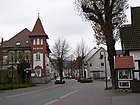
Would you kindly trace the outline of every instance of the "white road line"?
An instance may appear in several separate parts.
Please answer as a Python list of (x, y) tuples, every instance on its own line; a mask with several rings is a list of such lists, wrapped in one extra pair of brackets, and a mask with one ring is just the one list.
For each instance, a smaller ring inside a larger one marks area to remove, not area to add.
[(54, 103), (60, 99), (55, 99), (51, 101), (43, 105), (50, 105)]
[(23, 95), (30, 94), (38, 92), (39, 91), (32, 91), (34, 92), (30, 92), (18, 94), (5, 97), (6, 98), (10, 98), (17, 97)]
[(78, 91), (76, 90), (72, 92), (71, 92), (60, 97), (49, 102), (45, 104), (42, 105), (50, 105), (66, 97)]
[(77, 92), (77, 90), (72, 92), (71, 92), (67, 94), (60, 97), (58, 98), (61, 99), (62, 99), (76, 92)]
[(36, 93), (42, 91), (52, 88), (59, 87), (59, 85), (57, 86), (55, 86), (42, 89), (30, 92), (29, 92), (18, 94), (13, 95), (5, 97), (6, 98), (11, 98), (20, 96), (30, 94)]

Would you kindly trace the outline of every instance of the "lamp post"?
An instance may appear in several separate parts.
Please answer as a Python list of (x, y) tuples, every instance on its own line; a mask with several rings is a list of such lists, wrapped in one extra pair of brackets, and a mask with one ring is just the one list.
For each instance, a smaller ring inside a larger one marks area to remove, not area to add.
[[(103, 49), (100, 53), (100, 59), (103, 59), (104, 56), (105, 69), (104, 67), (105, 71), (105, 79), (106, 85), (105, 89), (109, 88), (108, 87), (107, 82), (107, 74), (106, 61), (106, 53)], [(103, 52), (103, 56), (102, 54)]]
[(25, 76), (26, 88), (27, 86), (27, 78), (28, 80), (27, 75), (29, 71), (27, 69), (23, 70), (25, 71)]
[(12, 65), (11, 63), (12, 67), (12, 78), (11, 85), (11, 89), (13, 89), (13, 73), (14, 75), (13, 70), (13, 64), (14, 60), (13, 62), (14, 57), (13, 59), (13, 53), (11, 53), (11, 61)]

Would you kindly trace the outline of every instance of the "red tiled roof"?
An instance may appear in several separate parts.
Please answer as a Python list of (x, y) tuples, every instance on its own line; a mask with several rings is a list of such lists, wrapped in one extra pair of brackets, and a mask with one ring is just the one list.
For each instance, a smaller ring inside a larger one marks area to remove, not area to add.
[(131, 56), (124, 56), (120, 57), (115, 57), (115, 69), (129, 69), (132, 68), (130, 69), (134, 68), (134, 64), (133, 57)]
[(40, 18), (38, 18), (32, 31), (30, 35), (31, 36), (46, 36), (47, 40), (48, 38), (48, 37), (44, 30), (43, 26), (41, 22)]
[(7, 41), (4, 41), (3, 45), (2, 43), (2, 47), (15, 47), (17, 42), (20, 42), (20, 47), (30, 47), (30, 38), (29, 40), (30, 31), (26, 28), (24, 29), (13, 37)]

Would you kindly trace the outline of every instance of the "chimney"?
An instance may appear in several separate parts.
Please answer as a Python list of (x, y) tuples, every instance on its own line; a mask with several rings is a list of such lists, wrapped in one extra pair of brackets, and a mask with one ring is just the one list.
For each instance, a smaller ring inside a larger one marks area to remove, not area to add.
[(3, 44), (4, 40), (5, 39), (1, 38), (1, 46)]

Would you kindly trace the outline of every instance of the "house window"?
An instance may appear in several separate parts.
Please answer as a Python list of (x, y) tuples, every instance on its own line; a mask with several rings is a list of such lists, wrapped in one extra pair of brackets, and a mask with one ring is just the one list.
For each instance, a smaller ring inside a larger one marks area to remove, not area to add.
[(104, 66), (104, 63), (101, 63), (101, 66)]
[(118, 73), (118, 79), (121, 80), (126, 80), (131, 79), (131, 70), (119, 70)]
[(37, 39), (37, 45), (41, 44), (40, 43), (40, 39), (38, 37)]
[(20, 46), (21, 44), (20, 40), (19, 42), (18, 40), (16, 43), (16, 46)]
[(43, 45), (43, 40), (42, 38), (40, 44)]
[(92, 63), (90, 63), (90, 66), (92, 66)]
[(25, 60), (29, 62), (30, 60), (30, 52), (25, 52)]
[(33, 39), (33, 45), (36, 45), (36, 39)]
[(36, 61), (40, 61), (40, 53), (38, 53), (40, 52), (36, 53)]
[(119, 81), (118, 84), (119, 84), (119, 88), (130, 88), (130, 81)]

